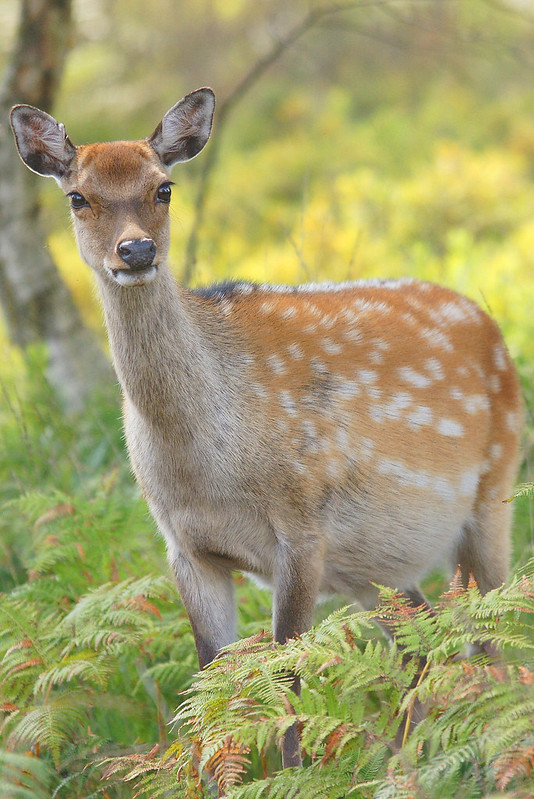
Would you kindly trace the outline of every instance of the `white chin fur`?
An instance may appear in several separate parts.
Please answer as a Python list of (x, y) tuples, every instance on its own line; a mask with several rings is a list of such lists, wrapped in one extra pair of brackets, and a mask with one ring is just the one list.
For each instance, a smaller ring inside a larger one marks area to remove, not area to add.
[(152, 266), (145, 269), (136, 271), (124, 270), (112, 270), (111, 274), (114, 280), (122, 286), (127, 287), (141, 286), (151, 281), (155, 278), (157, 271), (157, 266)]

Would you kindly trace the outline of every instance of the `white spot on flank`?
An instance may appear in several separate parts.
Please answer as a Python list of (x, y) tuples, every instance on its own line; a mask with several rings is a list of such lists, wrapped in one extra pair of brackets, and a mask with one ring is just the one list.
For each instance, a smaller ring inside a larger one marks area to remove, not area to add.
[(464, 393), (459, 387), (455, 386), (453, 386), (450, 390), (449, 394), (451, 398), (455, 400), (460, 401), (464, 399)]
[(489, 382), (488, 380), (490, 391), (493, 393), (497, 393), (500, 391), (501, 385), (499, 377), (497, 375), (493, 375), (489, 378)]
[(276, 374), (281, 375), (286, 373), (287, 369), (283, 361), (277, 354), (272, 354), (266, 357), (266, 362), (270, 369)]
[(297, 411), (295, 403), (289, 391), (283, 390), (279, 392), (280, 403), (286, 412), (289, 416), (294, 417), (297, 415)]
[(276, 305), (272, 302), (265, 301), (261, 304), (260, 309), (261, 313), (266, 314), (270, 313), (274, 310), (275, 306)]
[(464, 427), (460, 423), (455, 420), (448, 418), (441, 418), (437, 423), (437, 428), (438, 432), (445, 436), (450, 437), (459, 437), (463, 436), (464, 432)]
[(353, 305), (359, 312), (375, 312), (383, 314), (390, 313), (393, 308), (383, 301), (367, 300), (359, 298), (353, 301)]
[(409, 427), (416, 430), (423, 426), (431, 424), (433, 417), (433, 413), (430, 407), (426, 406), (419, 406), (407, 415), (407, 420)]
[(339, 461), (331, 458), (327, 461), (326, 470), (329, 476), (333, 478), (339, 477), (340, 471), (340, 466)]
[(339, 449), (344, 453), (347, 453), (349, 450), (349, 438), (346, 430), (342, 428), (338, 428), (336, 434), (336, 438)]
[(425, 363), (425, 367), (431, 374), (435, 381), (442, 381), (445, 377), (443, 366), (441, 362), (434, 358), (430, 358)]
[(358, 320), (358, 316), (352, 311), (349, 309), (343, 309), (340, 314), (348, 323), (352, 324), (356, 324)]
[(460, 479), (459, 490), (460, 495), (465, 496), (472, 496), (476, 490), (479, 482), (480, 468), (478, 465), (463, 474)]
[(495, 443), (490, 447), (489, 454), (492, 460), (498, 460), (502, 457), (503, 453), (503, 446), (499, 443)]
[(419, 325), (419, 321), (416, 316), (408, 312), (403, 312), (400, 316), (401, 319), (409, 324), (414, 326), (418, 326)]
[(401, 462), (393, 460), (385, 459), (379, 462), (378, 467), (378, 471), (383, 474), (394, 478), (402, 485), (408, 487), (414, 487), (424, 489), (430, 486), (431, 482), (431, 478), (429, 474), (423, 471), (410, 469)]
[(390, 350), (390, 343), (387, 341), (380, 339), (374, 339), (373, 342), (379, 350), (386, 351)]
[(455, 490), (452, 484), (445, 478), (434, 478), (432, 486), (435, 492), (444, 499), (450, 502), (454, 501), (456, 494)]
[(335, 323), (335, 317), (332, 317), (327, 314), (325, 314), (319, 321), (319, 325), (327, 329), (329, 329), (333, 327)]
[(378, 376), (375, 370), (371, 370), (361, 369), (357, 371), (357, 376), (359, 380), (363, 383), (367, 385), (376, 382)]
[(505, 371), (507, 368), (507, 363), (504, 350), (501, 345), (495, 345), (493, 354), (494, 356), (494, 362), (496, 367), (498, 371)]
[(365, 390), (370, 399), (377, 402), (382, 398), (382, 391), (378, 388), (374, 386), (366, 386)]
[(310, 420), (303, 420), (302, 425), (305, 434), (309, 439), (316, 440), (317, 438), (317, 431), (314, 423)]
[(355, 381), (347, 380), (341, 380), (336, 388), (338, 395), (346, 399), (351, 399), (361, 393), (359, 385)]
[(464, 397), (463, 406), (467, 412), (472, 415), (478, 413), (479, 411), (486, 410), (486, 411), (490, 409), (490, 404), (488, 399), (485, 395), (479, 394), (475, 394)]
[(375, 442), (371, 439), (365, 437), (360, 440), (359, 453), (363, 460), (369, 460), (372, 456), (373, 451), (375, 446)]
[(398, 372), (400, 379), (418, 388), (424, 388), (429, 386), (432, 382), (431, 380), (419, 372), (408, 366), (398, 367)]
[(289, 307), (285, 309), (282, 313), (282, 317), (285, 319), (289, 319), (294, 317), (295, 316), (297, 312), (295, 307), (293, 306), (289, 306)]
[(319, 374), (324, 374), (328, 372), (326, 364), (320, 359), (316, 357), (310, 358), (310, 362), (314, 370)]
[(379, 365), (383, 363), (384, 359), (384, 354), (379, 350), (377, 349), (372, 352), (371, 352), (369, 356), (369, 360), (374, 364)]
[(374, 406), (370, 411), (370, 415), (375, 421), (380, 422), (387, 420), (395, 421), (401, 418), (403, 412), (413, 401), (412, 396), (406, 392), (399, 392), (391, 397), (391, 400), (382, 406)]
[(391, 401), (384, 406), (384, 412), (387, 417), (395, 420), (400, 418), (403, 410), (410, 406), (413, 400), (412, 396), (406, 392), (398, 392), (392, 396)]
[(324, 338), (321, 344), (322, 348), (329, 354), (338, 354), (342, 351), (343, 347), (329, 338)]
[(287, 350), (293, 359), (297, 360), (304, 358), (304, 353), (301, 347), (296, 343), (291, 343), (287, 348)]
[(343, 331), (341, 335), (345, 339), (349, 341), (356, 342), (360, 343), (363, 339), (362, 333), (358, 329), (354, 327)]
[(516, 412), (511, 411), (506, 414), (506, 425), (508, 429), (512, 432), (518, 432), (520, 416)]
[(225, 316), (229, 316), (231, 312), (232, 308), (232, 303), (227, 299), (222, 299), (219, 304), (219, 307), (221, 311)]
[(436, 310), (430, 310), (429, 314), (437, 324), (443, 324), (448, 326), (451, 323), (465, 321), (468, 317), (466, 309), (462, 308), (460, 304), (451, 301), (444, 304)]
[(449, 338), (441, 331), (436, 328), (427, 327), (423, 326), (419, 326), (417, 331), (420, 336), (427, 341), (430, 345), (444, 350), (448, 352), (454, 352), (454, 347)]

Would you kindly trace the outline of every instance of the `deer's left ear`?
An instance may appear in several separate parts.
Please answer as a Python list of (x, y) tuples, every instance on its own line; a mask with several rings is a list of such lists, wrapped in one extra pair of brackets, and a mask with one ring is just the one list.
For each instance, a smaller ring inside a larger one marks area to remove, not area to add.
[(215, 94), (210, 88), (202, 88), (186, 96), (168, 111), (152, 135), (147, 141), (155, 151), (164, 165), (169, 169), (175, 163), (189, 160), (196, 156), (204, 147), (210, 136), (215, 105)]
[(25, 164), (33, 171), (41, 175), (53, 177), (59, 182), (68, 175), (71, 165), (76, 153), (76, 149), (66, 134), (64, 126), (47, 113), (28, 105), (17, 105), (11, 109), (10, 119), (19, 155)]

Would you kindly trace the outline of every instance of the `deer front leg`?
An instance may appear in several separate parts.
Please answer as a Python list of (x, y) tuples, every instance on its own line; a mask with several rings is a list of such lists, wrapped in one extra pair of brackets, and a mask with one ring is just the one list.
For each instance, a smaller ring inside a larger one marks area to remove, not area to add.
[[(273, 622), (274, 636), (277, 643), (284, 643), (289, 639), (301, 634), (312, 626), (313, 614), (318, 595), (322, 571), (322, 557), (316, 544), (311, 542), (307, 546), (295, 548), (283, 545), (279, 547), (274, 597)], [(282, 746), (282, 762), (283, 768), (302, 765), (297, 723), (294, 723), (285, 734)], [(292, 691), (300, 696), (300, 680), (297, 675), (293, 675)]]
[(170, 561), (180, 594), (193, 630), (200, 668), (202, 669), (215, 658), (222, 648), (236, 640), (236, 619), (231, 570), (212, 563), (208, 559), (179, 554), (175, 554)]

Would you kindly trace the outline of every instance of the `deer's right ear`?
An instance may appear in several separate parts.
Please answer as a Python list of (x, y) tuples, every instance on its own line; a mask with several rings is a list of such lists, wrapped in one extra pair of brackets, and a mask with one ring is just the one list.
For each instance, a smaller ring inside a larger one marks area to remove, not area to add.
[(25, 164), (33, 171), (41, 175), (54, 177), (59, 182), (68, 175), (72, 161), (76, 153), (76, 149), (67, 136), (63, 124), (59, 123), (50, 115), (38, 109), (28, 105), (17, 105), (11, 109), (10, 119), (19, 155)]

